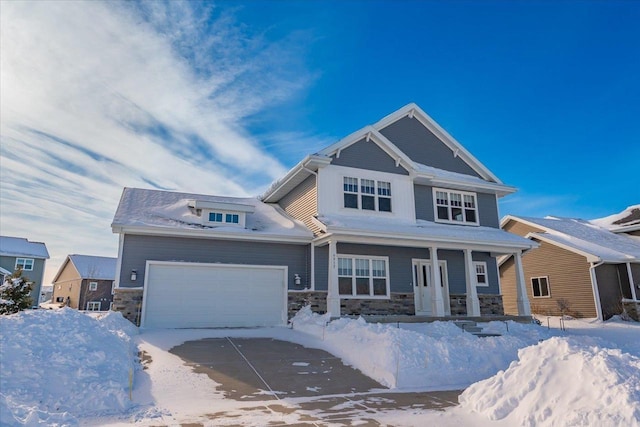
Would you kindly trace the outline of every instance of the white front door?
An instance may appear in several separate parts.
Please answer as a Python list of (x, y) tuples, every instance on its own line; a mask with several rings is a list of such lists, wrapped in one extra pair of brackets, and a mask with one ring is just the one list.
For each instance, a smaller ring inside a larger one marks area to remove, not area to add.
[[(431, 316), (435, 311), (433, 297), (434, 290), (432, 289), (431, 261), (427, 259), (422, 259), (418, 260), (413, 260), (413, 276), (415, 307), (416, 315)], [(449, 295), (448, 278), (446, 261), (439, 261), (442, 294), (446, 316), (451, 314)]]

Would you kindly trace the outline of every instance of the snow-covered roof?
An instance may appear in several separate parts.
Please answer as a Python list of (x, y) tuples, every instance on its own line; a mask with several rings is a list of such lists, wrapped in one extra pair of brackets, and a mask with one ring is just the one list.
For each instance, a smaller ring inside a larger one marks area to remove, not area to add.
[(590, 222), (597, 225), (615, 232), (623, 232), (640, 230), (640, 204), (627, 207), (624, 211), (616, 214), (601, 218), (592, 220)]
[[(143, 229), (150, 232), (196, 234), (202, 236), (245, 239), (256, 238), (272, 238), (276, 240), (312, 240), (313, 234), (302, 223), (288, 216), (279, 206), (264, 203), (255, 198), (238, 198), (131, 188), (125, 188), (115, 215), (112, 225), (113, 232), (119, 232), (124, 228)], [(253, 207), (254, 212), (246, 214), (245, 228), (232, 225), (204, 225), (201, 217), (188, 205), (194, 200), (216, 203), (234, 204)]]
[(579, 253), (590, 255), (598, 260), (608, 262), (619, 262), (640, 261), (640, 243), (626, 236), (613, 233), (606, 229), (590, 222), (579, 219), (551, 217), (540, 218), (508, 216), (510, 218), (521, 221), (540, 228), (544, 232), (531, 233), (532, 238), (538, 237)]
[(348, 232), (355, 235), (416, 240), (428, 242), (476, 245), (522, 249), (530, 249), (538, 245), (529, 240), (497, 228), (481, 226), (471, 226), (447, 224), (443, 224), (422, 220), (415, 221), (380, 218), (365, 218), (337, 215), (326, 215), (318, 217), (318, 221), (324, 226), (327, 233), (343, 233)]
[(3, 276), (11, 275), (12, 273), (9, 271), (1, 267), (0, 268), (0, 275)]
[(96, 256), (74, 254), (70, 254), (69, 258), (82, 278), (87, 279), (115, 280), (117, 258)]
[(30, 242), (25, 238), (21, 238), (4, 236), (0, 236), (0, 255), (3, 256), (22, 257), (23, 256), (32, 258), (49, 259), (49, 254), (45, 244), (40, 242)]

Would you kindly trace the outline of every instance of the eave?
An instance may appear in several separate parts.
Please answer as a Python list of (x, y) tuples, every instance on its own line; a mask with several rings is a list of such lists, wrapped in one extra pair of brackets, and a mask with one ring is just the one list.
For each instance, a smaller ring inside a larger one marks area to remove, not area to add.
[(331, 164), (331, 159), (323, 155), (314, 154), (306, 156), (303, 160), (293, 167), (284, 177), (272, 184), (260, 198), (260, 200), (266, 203), (276, 203), (291, 190), (301, 183), (307, 178), (316, 172), (320, 168)]

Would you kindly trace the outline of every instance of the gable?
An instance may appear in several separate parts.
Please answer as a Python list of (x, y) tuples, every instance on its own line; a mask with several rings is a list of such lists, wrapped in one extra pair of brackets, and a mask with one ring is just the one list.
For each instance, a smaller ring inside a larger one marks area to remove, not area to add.
[(72, 262), (69, 261), (71, 260), (67, 257), (65, 261), (56, 275), (53, 280), (52, 283), (64, 282), (72, 280), (77, 280), (81, 278), (79, 273)]
[(381, 129), (378, 131), (394, 144), (413, 161), (422, 164), (440, 169), (464, 174), (482, 178), (475, 170), (460, 157), (455, 155), (454, 151), (443, 142), (432, 132), (428, 129), (415, 117), (406, 116)]
[(333, 155), (331, 164), (341, 166), (385, 172), (405, 175), (409, 175), (408, 171), (400, 165), (396, 166), (396, 161), (371, 139), (362, 138), (362, 139), (352, 144)]

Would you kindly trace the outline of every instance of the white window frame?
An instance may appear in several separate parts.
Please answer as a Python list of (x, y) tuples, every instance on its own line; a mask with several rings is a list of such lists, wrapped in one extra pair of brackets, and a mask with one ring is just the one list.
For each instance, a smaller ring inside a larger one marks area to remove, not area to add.
[[(227, 226), (244, 227), (246, 219), (244, 212), (231, 211), (221, 210), (208, 210), (203, 213), (203, 223), (207, 225), (221, 226), (222, 225)], [(220, 221), (215, 220), (211, 221), (210, 219), (210, 215), (215, 215), (220, 217)], [(237, 221), (233, 221), (233, 219), (237, 219)]]
[[(531, 287), (532, 293), (533, 298), (551, 298), (551, 293), (550, 288), (549, 277), (547, 276), (537, 276), (535, 277), (531, 277), (530, 280)], [(540, 286), (540, 279), (544, 279), (546, 282), (547, 293), (546, 295), (542, 295), (542, 289)], [(537, 296), (535, 295), (534, 284), (534, 279), (538, 279), (538, 285), (540, 292), (541, 296)]]
[[(356, 209), (363, 212), (374, 212), (390, 214), (393, 213), (393, 208), (391, 182), (382, 180), (344, 175), (342, 177), (342, 191), (343, 195), (342, 206), (343, 209)], [(356, 207), (349, 207), (345, 206), (344, 195), (348, 195), (347, 194), (356, 196)], [(363, 209), (362, 197), (372, 197), (374, 200), (374, 209)], [(390, 210), (380, 210), (380, 199), (388, 199)], [(367, 188), (371, 188), (374, 192), (364, 192), (363, 187), (365, 186), (364, 181), (368, 181), (373, 182), (373, 187), (367, 184)], [(355, 179), (355, 192), (351, 189), (346, 189), (347, 185), (352, 186)]]
[[(479, 287), (489, 287), (488, 271), (487, 267), (487, 263), (484, 261), (474, 261), (473, 264), (474, 268), (474, 272), (476, 279), (476, 286)], [(485, 279), (484, 283), (481, 284), (478, 278), (483, 275)], [(477, 271), (479, 266), (480, 267), (484, 270), (481, 272)]]
[[(34, 259), (32, 258), (16, 258), (15, 266), (15, 270), (16, 270), (21, 267), (22, 271), (33, 271), (34, 263)], [(29, 268), (27, 268), (27, 264), (29, 264)]]
[[(340, 275), (338, 268), (338, 279), (349, 277), (351, 278), (351, 282), (352, 294), (339, 294), (340, 299), (390, 299), (389, 257), (365, 255), (341, 254), (337, 254), (338, 264), (340, 259), (351, 259), (351, 275)], [(356, 294), (356, 278), (368, 277), (369, 283), (369, 294)], [(363, 260), (368, 260), (369, 268), (368, 276), (357, 276), (356, 271), (356, 259)], [(385, 295), (374, 295), (374, 279), (385, 279)], [(374, 261), (384, 261), (385, 275), (384, 276), (374, 276)]]
[[(86, 311), (101, 311), (101, 302), (99, 301), (89, 301), (88, 303), (87, 301)], [(95, 309), (95, 308), (97, 304), (97, 309)]]
[[(474, 225), (479, 225), (479, 219), (478, 200), (477, 193), (439, 188), (433, 187), (434, 222), (437, 222), (451, 224)], [(455, 207), (451, 204), (452, 195), (459, 196), (461, 205), (459, 206), (462, 211), (463, 221), (453, 220), (453, 210)], [(447, 209), (448, 219), (443, 219), (439, 218), (438, 211), (438, 207), (444, 207)], [(447, 197), (447, 204), (438, 204), (438, 193), (446, 193)], [(475, 214), (475, 221), (467, 221), (467, 211), (472, 210)], [(472, 197), (472, 199), (474, 206), (470, 207), (465, 206), (468, 197)]]
[(97, 291), (98, 286), (98, 282), (92, 281), (88, 283), (88, 290), (91, 291)]

